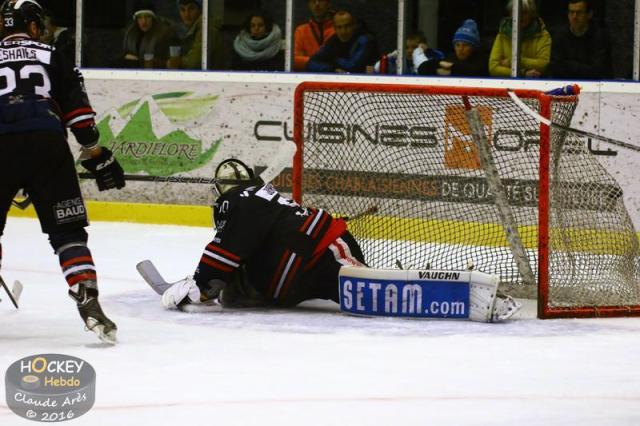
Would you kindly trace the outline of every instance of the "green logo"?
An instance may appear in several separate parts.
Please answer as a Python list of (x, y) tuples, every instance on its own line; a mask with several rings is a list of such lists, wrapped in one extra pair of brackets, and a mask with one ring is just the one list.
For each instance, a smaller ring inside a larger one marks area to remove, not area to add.
[(208, 140), (201, 135), (199, 140), (194, 134), (207, 134), (212, 133), (200, 119), (212, 110), (218, 96), (205, 96), (193, 97), (191, 92), (172, 92), (142, 98), (128, 103), (103, 117), (97, 124), (100, 134), (100, 144), (110, 148), (127, 174), (142, 172), (158, 176), (167, 176), (178, 173), (192, 171), (210, 162), (223, 139)]

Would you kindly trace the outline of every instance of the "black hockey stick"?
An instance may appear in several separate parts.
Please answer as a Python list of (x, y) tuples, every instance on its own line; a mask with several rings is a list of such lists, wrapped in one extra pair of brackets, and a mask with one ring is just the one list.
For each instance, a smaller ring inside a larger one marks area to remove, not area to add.
[(552, 122), (552, 121), (542, 116), (525, 104), (513, 91), (509, 90), (508, 93), (512, 100), (526, 113), (541, 123), (550, 127), (574, 133), (578, 135), (602, 141), (609, 144), (634, 151), (640, 152), (640, 146), (621, 141), (594, 133), (578, 129)]
[(10, 290), (2, 278), (0, 276), (0, 286), (2, 286), (6, 292), (15, 308), (18, 309), (18, 301), (22, 292), (23, 286), (19, 281), (14, 281), (14, 285), (12, 290)]
[[(210, 185), (216, 182), (214, 178), (191, 177), (183, 176), (163, 176), (141, 175), (124, 174), (125, 181), (155, 182), (160, 183), (189, 183), (206, 184)], [(78, 174), (81, 179), (95, 179), (90, 173), (83, 172)]]
[(351, 216), (345, 216), (341, 218), (345, 220), (348, 221), (356, 220), (368, 215), (370, 215), (378, 212), (378, 206), (376, 205), (371, 205), (366, 209)]

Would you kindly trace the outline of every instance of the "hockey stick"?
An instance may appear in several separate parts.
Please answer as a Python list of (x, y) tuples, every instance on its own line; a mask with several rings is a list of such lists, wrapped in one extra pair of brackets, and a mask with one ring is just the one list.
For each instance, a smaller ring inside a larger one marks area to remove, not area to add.
[[(287, 142), (282, 144), (282, 146), (279, 150), (273, 157), (269, 159), (269, 165), (260, 174), (260, 178), (265, 182), (269, 182), (276, 178), (286, 167), (292, 165), (292, 157), (296, 149), (295, 145)], [(216, 182), (215, 178), (194, 177), (184, 176), (164, 176), (142, 175), (124, 174), (125, 181), (153, 182), (156, 183), (190, 183), (210, 185)], [(78, 173), (79, 179), (95, 179), (90, 173), (82, 172)]]
[(365, 216), (367, 216), (375, 213), (378, 212), (378, 206), (376, 205), (371, 205), (366, 209), (351, 216), (345, 216), (341, 218), (345, 220), (346, 221), (351, 221), (359, 219)]
[(574, 133), (578, 135), (602, 141), (610, 144), (616, 146), (639, 152), (640, 152), (640, 147), (632, 144), (614, 139), (594, 133), (578, 129), (552, 122), (550, 119), (544, 117), (535, 111), (523, 102), (512, 90), (508, 90), (508, 93), (512, 100), (526, 113), (535, 119), (539, 122), (548, 126), (554, 128)]
[(508, 200), (504, 186), (501, 181), (491, 152), (490, 147), (479, 112), (476, 108), (472, 108), (467, 96), (463, 96), (463, 101), (466, 109), (465, 114), (468, 123), (471, 130), (472, 138), (478, 148), (481, 165), (485, 173), (488, 185), (494, 194), (496, 208), (503, 226), (506, 238), (508, 242), (518, 270), (523, 282), (527, 285), (535, 285), (535, 276), (533, 272), (526, 252), (523, 244), (510, 206)]
[(10, 290), (2, 278), (0, 276), (0, 284), (4, 289), (9, 297), (9, 298), (16, 309), (20, 308), (19, 307), (18, 303), (23, 289), (23, 285), (19, 281), (15, 281), (12, 290)]
[(147, 283), (158, 295), (162, 295), (172, 284), (165, 281), (153, 263), (149, 260), (145, 260), (140, 262), (136, 266), (136, 268), (140, 274)]
[[(162, 296), (164, 292), (174, 284), (166, 281), (161, 275), (153, 263), (149, 260), (140, 261), (136, 266), (136, 268), (145, 281), (158, 295)], [(180, 311), (191, 313), (200, 313), (219, 312), (223, 310), (222, 304), (213, 301), (209, 303), (203, 303), (193, 304), (187, 303), (177, 306)]]

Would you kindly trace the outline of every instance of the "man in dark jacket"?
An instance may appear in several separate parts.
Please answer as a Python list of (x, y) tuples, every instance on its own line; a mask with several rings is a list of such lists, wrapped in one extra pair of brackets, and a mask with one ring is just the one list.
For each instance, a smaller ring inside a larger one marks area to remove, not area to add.
[(582, 79), (602, 79), (611, 77), (611, 57), (609, 41), (604, 31), (591, 23), (593, 16), (592, 6), (590, 0), (569, 0), (568, 7), (568, 21), (569, 25), (561, 29), (553, 38), (551, 58), (551, 73), (553, 77), (561, 78)]
[(377, 46), (373, 36), (357, 26), (355, 19), (349, 11), (341, 10), (335, 13), (333, 20), (335, 33), (319, 51), (311, 57), (306, 66), (307, 71), (316, 72), (361, 73), (366, 72), (366, 67), (375, 64), (378, 58)]

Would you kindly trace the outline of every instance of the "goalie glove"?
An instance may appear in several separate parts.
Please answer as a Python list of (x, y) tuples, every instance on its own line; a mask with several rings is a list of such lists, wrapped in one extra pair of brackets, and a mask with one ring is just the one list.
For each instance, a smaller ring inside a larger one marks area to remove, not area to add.
[(188, 303), (200, 303), (201, 295), (200, 290), (195, 281), (192, 277), (186, 277), (186, 278), (175, 283), (164, 292), (162, 296), (162, 303), (165, 308), (170, 309), (176, 309), (183, 304)]
[(114, 188), (120, 189), (124, 187), (125, 185), (124, 171), (109, 149), (102, 147), (100, 155), (97, 157), (88, 159), (81, 161), (82, 166), (90, 172), (96, 180), (99, 190), (102, 191)]

